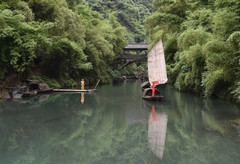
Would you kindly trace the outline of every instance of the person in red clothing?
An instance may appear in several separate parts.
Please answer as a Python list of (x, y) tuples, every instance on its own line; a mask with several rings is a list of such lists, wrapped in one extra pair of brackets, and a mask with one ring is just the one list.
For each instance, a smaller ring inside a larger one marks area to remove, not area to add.
[(150, 87), (152, 87), (152, 96), (155, 96), (155, 84), (154, 84)]
[(152, 82), (151, 88), (152, 86), (152, 96), (155, 96), (155, 84), (158, 84), (160, 82), (158, 81), (152, 81), (151, 84)]

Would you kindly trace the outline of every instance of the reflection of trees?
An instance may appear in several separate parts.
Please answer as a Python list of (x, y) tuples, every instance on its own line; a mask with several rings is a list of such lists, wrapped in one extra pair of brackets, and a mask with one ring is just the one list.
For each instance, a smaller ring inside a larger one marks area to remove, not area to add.
[[(156, 113), (165, 113), (168, 117), (167, 130), (164, 151), (164, 155), (162, 161), (151, 152), (148, 147), (148, 124), (147, 120), (151, 110), (147, 105), (142, 108), (141, 103), (141, 94), (140, 85), (133, 85), (126, 83), (126, 84), (114, 87), (114, 93), (108, 86), (98, 90), (97, 95), (85, 95), (85, 103), (81, 104), (81, 95), (71, 94), (52, 94), (47, 100), (37, 104), (36, 106), (29, 108), (25, 105), (18, 106), (16, 110), (0, 110), (0, 130), (5, 134), (1, 135), (0, 144), (0, 160), (6, 163), (60, 163), (82, 163), (86, 164), (91, 163), (153, 163), (197, 163), (228, 163), (226, 162), (235, 163), (240, 158), (239, 145), (232, 142), (228, 137), (228, 129), (226, 129), (226, 121), (239, 114), (236, 111), (228, 112), (220, 107), (225, 106), (218, 103), (216, 112), (216, 105), (210, 101), (204, 101), (200, 98), (176, 92), (167, 87), (162, 89), (162, 92), (165, 96), (162, 102), (155, 102)], [(222, 118), (220, 112), (228, 115), (223, 123), (220, 118)], [(220, 133), (222, 128), (225, 133)], [(126, 92), (125, 97), (122, 92)]]
[[(138, 158), (146, 146), (146, 142), (142, 142), (146, 137), (146, 127), (143, 123), (135, 125), (127, 124), (125, 110), (119, 110), (119, 106), (124, 109), (125, 105), (121, 102), (122, 96), (119, 96), (120, 102), (110, 100), (108, 101), (102, 101), (109, 97), (109, 95), (103, 95), (99, 97), (100, 101), (95, 100), (97, 96), (91, 95), (85, 95), (85, 103), (81, 105), (81, 95), (69, 94), (53, 94), (45, 101), (34, 108), (28, 108), (19, 105), (19, 112), (11, 112), (3, 111), (5, 117), (10, 114), (11, 116), (9, 120), (5, 119), (1, 121), (7, 126), (0, 126), (2, 131), (8, 133), (1, 140), (1, 145), (0, 152), (5, 152), (4, 159), (0, 153), (0, 159), (7, 161), (13, 161), (13, 163), (87, 163), (104, 163), (105, 160), (110, 162), (116, 160), (120, 163), (126, 163), (131, 157), (135, 157), (132, 161), (136, 160), (143, 161)], [(139, 147), (135, 147), (137, 142)]]
[[(221, 119), (220, 115), (225, 115), (224, 117), (229, 120), (230, 116), (232, 112), (227, 112), (230, 108), (224, 108), (224, 103), (220, 104), (211, 104), (212, 101), (204, 101), (200, 97), (194, 96), (187, 94), (175, 92), (174, 93), (167, 90), (166, 94), (167, 94), (166, 98), (170, 97), (168, 101), (172, 103), (162, 110), (167, 113), (168, 117), (168, 127), (164, 154), (164, 158), (170, 163), (174, 163), (178, 160), (178, 163), (227, 163), (231, 162), (235, 163), (239, 158), (240, 156), (233, 152), (239, 152), (239, 144), (238, 146), (233, 142), (231, 141), (230, 137), (226, 135), (227, 129), (227, 124), (226, 120)], [(221, 135), (225, 133), (225, 136)], [(205, 108), (208, 106), (210, 108)]]
[[(4, 136), (7, 137), (5, 141), (8, 146), (8, 153), (11, 154), (16, 151), (19, 153), (12, 160), (19, 164), (19, 162), (26, 163), (38, 163), (46, 161), (52, 163), (63, 163), (70, 162), (75, 163), (79, 160), (85, 163), (91, 163), (92, 161), (101, 159), (100, 154), (110, 149), (113, 142), (123, 140), (124, 136), (123, 136), (126, 126), (123, 122), (118, 122), (114, 119), (115, 113), (110, 110), (104, 111), (104, 105), (96, 108), (97, 103), (95, 102), (82, 105), (81, 102), (81, 95), (61, 95), (54, 95), (45, 103), (33, 110), (24, 111), (24, 113), (15, 113), (17, 118), (13, 121), (21, 121), (21, 127), (14, 123), (1, 129), (9, 134)], [(116, 125), (121, 125), (117, 130)], [(93, 95), (90, 101), (94, 101)], [(71, 157), (66, 160), (65, 156)], [(40, 159), (38, 153), (42, 154)], [(31, 140), (31, 144), (26, 144)], [(72, 162), (68, 160), (72, 158)], [(2, 148), (2, 151), (7, 151)]]

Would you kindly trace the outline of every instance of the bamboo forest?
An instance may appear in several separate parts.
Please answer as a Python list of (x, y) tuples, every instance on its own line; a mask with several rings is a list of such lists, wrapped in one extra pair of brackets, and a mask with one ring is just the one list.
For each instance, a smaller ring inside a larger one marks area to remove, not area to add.
[(238, 164), (240, 160), (240, 0), (235, 0), (0, 0), (0, 129), (1, 133), (0, 144), (0, 163), (7, 164), (140, 164), (155, 164), (159, 163), (180, 164), (226, 164)]

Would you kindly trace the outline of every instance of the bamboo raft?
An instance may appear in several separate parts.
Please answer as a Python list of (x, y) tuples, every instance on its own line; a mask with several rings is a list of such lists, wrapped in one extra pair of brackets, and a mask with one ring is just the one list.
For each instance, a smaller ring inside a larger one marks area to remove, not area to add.
[(74, 93), (89, 92), (93, 92), (97, 90), (98, 89), (96, 89), (100, 81), (100, 78), (97, 83), (94, 88), (94, 89), (81, 90), (79, 89), (54, 89), (51, 91), (56, 92), (63, 92)]
[(78, 92), (92, 92), (96, 90), (96, 89), (83, 90), (73, 89), (53, 89), (53, 92), (75, 92), (73, 93)]

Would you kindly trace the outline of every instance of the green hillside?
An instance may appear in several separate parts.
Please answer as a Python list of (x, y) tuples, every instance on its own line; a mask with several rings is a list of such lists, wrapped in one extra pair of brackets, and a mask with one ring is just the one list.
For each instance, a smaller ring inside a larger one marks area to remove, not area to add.
[(229, 99), (240, 102), (240, 18), (240, 0), (192, 0), (188, 1), (182, 0), (154, 0), (154, 7), (156, 8), (156, 12), (147, 18), (145, 22), (150, 31), (150, 37), (154, 45), (160, 39), (162, 39), (164, 43), (166, 59), (167, 59), (169, 80), (179, 91), (193, 91), (207, 97), (219, 97), (223, 99)]
[(126, 27), (129, 33), (128, 36), (129, 43), (130, 42), (136, 43), (149, 42), (148, 37), (148, 35), (143, 23), (144, 19), (148, 16), (153, 12), (152, 5), (152, 0), (99, 0), (81, 0), (83, 1), (78, 1), (79, 3), (84, 4), (92, 8), (92, 10), (97, 11), (102, 14), (105, 18), (107, 18), (109, 13), (115, 13), (117, 19), (121, 24), (122, 25)]

